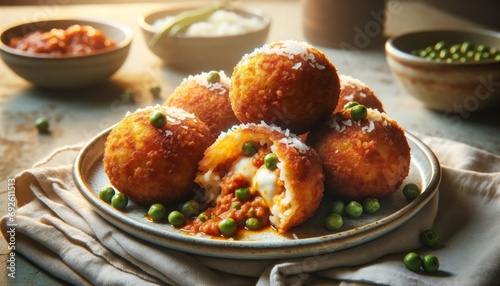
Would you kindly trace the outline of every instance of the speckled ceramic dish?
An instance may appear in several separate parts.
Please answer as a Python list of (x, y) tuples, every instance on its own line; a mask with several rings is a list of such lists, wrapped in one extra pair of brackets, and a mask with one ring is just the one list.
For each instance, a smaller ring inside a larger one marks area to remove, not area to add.
[(285, 235), (281, 235), (270, 228), (257, 232), (248, 232), (232, 240), (193, 235), (172, 227), (167, 223), (155, 223), (146, 218), (147, 208), (130, 202), (124, 211), (119, 211), (98, 198), (98, 191), (111, 185), (104, 171), (102, 161), (105, 142), (111, 128), (98, 135), (81, 150), (76, 159), (73, 171), (76, 183), (81, 193), (101, 216), (115, 226), (141, 239), (169, 248), (200, 255), (227, 258), (250, 259), (271, 259), (300, 257), (341, 250), (367, 242), (390, 232), (414, 216), (436, 195), (441, 176), (440, 165), (432, 151), (416, 137), (407, 133), (412, 155), (410, 173), (404, 184), (412, 182), (421, 186), (422, 194), (412, 202), (407, 201), (401, 191), (397, 191), (391, 196), (380, 201), (381, 209), (374, 214), (365, 214), (357, 219), (345, 218), (343, 228), (337, 232), (328, 232), (323, 225), (324, 220), (328, 214), (331, 203), (325, 198), (314, 216), (303, 224), (288, 231)]

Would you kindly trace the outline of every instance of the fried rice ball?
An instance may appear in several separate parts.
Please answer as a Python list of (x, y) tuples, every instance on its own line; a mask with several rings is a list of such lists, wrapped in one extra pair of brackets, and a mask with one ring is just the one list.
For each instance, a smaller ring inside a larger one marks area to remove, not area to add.
[(288, 40), (271, 43), (257, 49), (243, 57), (234, 69), (231, 81), (230, 99), (231, 105), (236, 116), (242, 123), (258, 123), (263, 121), (269, 124), (274, 124), (298, 134), (306, 133), (315, 125), (327, 118), (333, 111), (337, 104), (340, 91), (340, 84), (336, 68), (321, 51), (304, 42)]
[[(216, 225), (222, 218), (229, 217), (233, 218), (240, 226), (244, 225), (245, 220), (251, 217), (256, 217), (262, 225), (271, 225), (282, 234), (292, 227), (300, 224), (313, 215), (319, 205), (323, 195), (324, 187), (324, 178), (321, 162), (315, 150), (309, 147), (293, 134), (276, 126), (262, 122), (258, 124), (250, 123), (236, 126), (226, 133), (222, 133), (213, 145), (209, 147), (199, 165), (199, 172), (195, 180), (203, 188), (205, 200), (217, 203), (214, 207), (208, 210), (212, 218), (199, 226), (200, 231), (214, 235), (218, 232)], [(251, 197), (241, 200), (236, 193), (239, 188), (248, 188)], [(232, 209), (231, 204), (241, 202), (241, 209)]]
[(335, 109), (334, 114), (344, 109), (344, 105), (352, 101), (358, 102), (368, 108), (376, 109), (381, 112), (385, 112), (384, 108), (382, 103), (373, 90), (364, 83), (358, 79), (345, 75), (339, 75), (340, 83), (340, 94), (337, 106)]
[(205, 122), (216, 138), (222, 131), (226, 131), (232, 126), (240, 123), (234, 114), (229, 101), (229, 97), (230, 79), (225, 75), (224, 71), (212, 71), (210, 72), (205, 72), (195, 75), (191, 75), (183, 80), (183, 81), (167, 99), (164, 105), (169, 106), (175, 106), (195, 114), (200, 119)]
[(349, 200), (360, 200), (367, 197), (382, 198), (389, 196), (400, 187), (404, 179), (408, 176), (411, 158), (410, 149), (404, 132), (397, 122), (377, 110), (368, 108), (366, 120), (353, 120), (350, 114), (350, 110), (345, 110), (333, 115), (323, 124), (318, 128), (310, 132), (307, 141), (310, 146), (315, 148), (322, 160), (326, 186), (325, 193), (331, 195), (335, 198)]
[[(197, 171), (198, 162), (203, 156), (204, 151), (214, 140), (213, 136), (207, 126), (194, 115), (176, 107), (168, 107), (158, 105), (144, 108), (128, 114), (115, 126), (108, 136), (106, 141), (103, 161), (104, 165), (104, 170), (113, 186), (120, 192), (124, 194), (137, 203), (148, 206), (154, 203), (163, 203), (167, 204), (178, 202), (190, 194), (195, 186), (193, 181)], [(166, 124), (162, 127), (156, 127), (150, 122), (150, 118), (156, 110), (166, 115)]]

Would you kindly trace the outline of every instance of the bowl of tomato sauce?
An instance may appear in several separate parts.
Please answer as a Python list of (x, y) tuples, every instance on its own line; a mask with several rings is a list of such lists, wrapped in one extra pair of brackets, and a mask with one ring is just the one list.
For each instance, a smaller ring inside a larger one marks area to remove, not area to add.
[(128, 55), (132, 39), (132, 31), (126, 26), (109, 21), (92, 19), (54, 19), (45, 21), (27, 22), (13, 25), (3, 30), (0, 35), (0, 55), (5, 64), (16, 74), (37, 87), (57, 89), (69, 89), (90, 86), (106, 81), (122, 66)]

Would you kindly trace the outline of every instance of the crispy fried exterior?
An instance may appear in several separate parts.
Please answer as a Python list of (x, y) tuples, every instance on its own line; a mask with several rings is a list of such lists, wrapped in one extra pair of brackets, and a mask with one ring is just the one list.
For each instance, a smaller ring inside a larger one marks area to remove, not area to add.
[(309, 133), (308, 142), (319, 154), (323, 162), (326, 186), (325, 193), (329, 194), (338, 199), (359, 200), (368, 197), (383, 198), (388, 196), (398, 189), (404, 179), (408, 176), (411, 158), (410, 153), (410, 148), (403, 130), (396, 122), (383, 113), (369, 109), (369, 119), (361, 120), (359, 125), (352, 119), (348, 110), (331, 116), (327, 122)]
[[(193, 181), (197, 170), (197, 163), (203, 156), (203, 152), (214, 140), (207, 126), (193, 115), (175, 107), (154, 106), (142, 109), (128, 115), (115, 126), (107, 138), (103, 160), (105, 172), (109, 178), (112, 185), (132, 200), (143, 205), (149, 205), (155, 203), (175, 203), (191, 194), (194, 185)], [(162, 128), (157, 128), (150, 124), (150, 116), (155, 110), (159, 110), (168, 116), (167, 124)]]
[[(275, 147), (275, 152), (279, 159), (280, 179), (284, 182), (285, 192), (274, 196), (274, 206), (268, 206), (271, 212), (270, 223), (282, 234), (292, 227), (300, 224), (312, 216), (318, 207), (322, 198), (324, 189), (324, 177), (320, 159), (315, 150), (307, 146), (301, 141), (295, 141), (300, 139), (293, 134), (289, 135), (280, 128), (263, 123), (259, 124), (246, 124), (235, 127), (230, 131), (221, 135), (205, 152), (204, 158), (200, 161), (198, 174), (195, 181), (208, 192), (207, 197), (213, 200), (220, 192), (220, 188), (216, 185), (219, 181), (213, 177), (209, 178), (207, 176), (214, 176), (217, 170), (225, 170), (227, 162), (231, 162), (241, 155), (241, 147), (243, 143), (250, 140), (258, 142), (271, 142)], [(297, 148), (295, 143), (302, 147)]]
[(334, 114), (344, 109), (344, 105), (349, 102), (355, 101), (363, 105), (368, 108), (376, 109), (381, 112), (385, 112), (382, 102), (378, 98), (373, 90), (365, 84), (359, 80), (345, 75), (339, 75), (341, 87), (340, 90), (340, 94), (337, 106), (335, 109)]
[(231, 82), (230, 99), (233, 110), (237, 118), (243, 123), (258, 123), (262, 121), (288, 129), (297, 134), (302, 134), (308, 131), (315, 125), (327, 118), (333, 111), (338, 101), (340, 90), (340, 85), (336, 68), (321, 51), (309, 45), (292, 41), (283, 41), (270, 44), (256, 50), (252, 53), (244, 56), (234, 69)]
[[(234, 114), (229, 101), (229, 94), (230, 82), (229, 80), (214, 84), (208, 83), (206, 79), (207, 73), (200, 74), (186, 78), (174, 91), (167, 99), (164, 105), (169, 106), (175, 106), (195, 114), (200, 119), (207, 124), (213, 135), (216, 137), (223, 131), (227, 131), (232, 126), (240, 123)], [(221, 77), (225, 77), (221, 71)]]

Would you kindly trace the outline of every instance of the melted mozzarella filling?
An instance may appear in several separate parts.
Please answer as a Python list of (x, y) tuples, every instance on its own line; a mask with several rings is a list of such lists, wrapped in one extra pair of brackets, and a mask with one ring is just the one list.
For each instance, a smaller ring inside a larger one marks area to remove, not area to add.
[(278, 177), (275, 171), (270, 171), (263, 165), (259, 168), (252, 164), (252, 158), (246, 157), (242, 157), (232, 164), (231, 171), (242, 174), (249, 183), (251, 187), (250, 190), (253, 193), (258, 192), (265, 201), (269, 208), (273, 205), (273, 200), (276, 194), (279, 189), (278, 182)]

